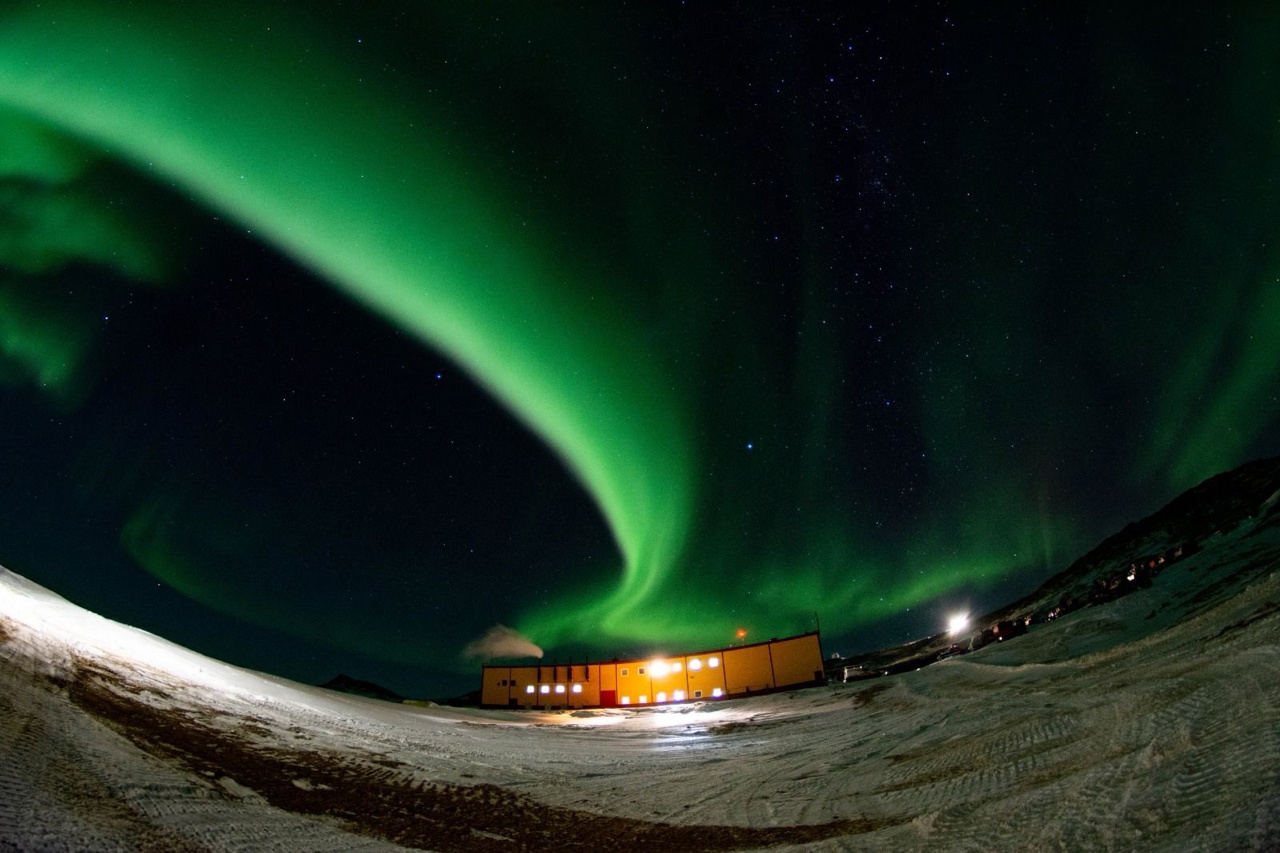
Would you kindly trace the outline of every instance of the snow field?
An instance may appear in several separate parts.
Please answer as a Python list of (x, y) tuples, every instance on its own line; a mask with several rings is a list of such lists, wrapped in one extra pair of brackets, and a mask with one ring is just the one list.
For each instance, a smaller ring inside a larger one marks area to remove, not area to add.
[[(391, 850), (390, 832), (270, 805), (266, 783), (276, 780), (302, 798), (331, 795), (335, 784), (394, 788), (403, 803), (428, 790), (460, 792), (461, 802), (501, 803), (504, 791), (562, 815), (597, 816), (706, 831), (720, 849), (750, 849), (748, 836), (713, 835), (717, 827), (769, 828), (827, 824), (836, 836), (771, 849), (856, 850), (1103, 850), (1276, 849), (1280, 838), (1280, 534), (1244, 529), (1161, 574), (1155, 586), (1103, 606), (1085, 608), (1016, 639), (903, 675), (730, 702), (571, 714), (421, 708), (340, 695), (227, 666), (90, 614), (9, 572), (0, 578), (0, 849), (44, 850), (229, 849), (260, 850)], [(181, 719), (272, 760), (287, 779), (252, 778), (180, 759), (162, 748), (175, 733), (128, 734), (76, 696), (77, 678), (162, 720)], [(440, 849), (514, 849), (497, 823), (442, 842)]]

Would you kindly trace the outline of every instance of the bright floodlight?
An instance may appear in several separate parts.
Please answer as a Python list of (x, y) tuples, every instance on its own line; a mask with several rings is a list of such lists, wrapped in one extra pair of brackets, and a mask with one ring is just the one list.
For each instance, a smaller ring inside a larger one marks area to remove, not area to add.
[(969, 627), (969, 618), (968, 614), (956, 614), (951, 616), (948, 625), (948, 633), (955, 634), (961, 633)]

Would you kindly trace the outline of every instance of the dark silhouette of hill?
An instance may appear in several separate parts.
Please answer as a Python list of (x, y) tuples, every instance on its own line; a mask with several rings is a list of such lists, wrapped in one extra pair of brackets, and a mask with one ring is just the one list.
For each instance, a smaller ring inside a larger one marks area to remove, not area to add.
[(375, 683), (352, 678), (343, 673), (319, 686), (326, 689), (392, 702), (403, 702), (405, 698), (391, 690)]
[[(990, 626), (1014, 627), (1012, 637), (1024, 632), (1028, 621), (1041, 622), (1076, 609), (1112, 600), (1137, 589), (1160, 583), (1156, 576), (1166, 567), (1200, 552), (1253, 519), (1250, 536), (1280, 524), (1280, 456), (1254, 461), (1209, 478), (1185, 492), (1151, 515), (1126, 525), (1026, 596), (974, 620), (979, 630), (986, 629), (981, 637), (965, 641), (965, 648), (991, 642)], [(829, 662), (828, 675), (835, 678), (873, 676), (913, 670), (935, 661), (956, 639), (940, 633), (902, 645)], [(1270, 567), (1265, 562), (1246, 562), (1206, 583), (1185, 606), (1203, 605), (1219, 598)]]
[(1152, 515), (1127, 525), (1048, 580), (1033, 593), (986, 616), (982, 621), (995, 622), (1018, 614), (1043, 613), (1067, 597), (1079, 602), (1086, 601), (1095, 583), (1148, 558), (1162, 556), (1182, 547), (1184, 557), (1202, 550), (1211, 537), (1229, 533), (1251, 517), (1259, 516), (1255, 532), (1280, 523), (1280, 502), (1274, 499), (1280, 491), (1280, 456), (1255, 461), (1209, 478), (1180, 495)]

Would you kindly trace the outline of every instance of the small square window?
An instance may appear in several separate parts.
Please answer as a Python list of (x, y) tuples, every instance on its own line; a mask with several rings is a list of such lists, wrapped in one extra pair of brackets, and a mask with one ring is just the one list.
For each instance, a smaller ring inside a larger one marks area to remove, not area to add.
[(710, 657), (707, 662), (709, 667), (714, 668), (718, 667), (720, 664), (720, 659), (717, 657)]
[(713, 698), (718, 698), (722, 696), (723, 692), (721, 688), (717, 687), (713, 689), (712, 694)]
[(540, 686), (540, 693), (545, 694), (550, 694), (550, 685), (544, 684)]
[(639, 696), (639, 704), (648, 704), (648, 696), (644, 694)]
[(583, 688), (581, 684), (574, 684), (572, 687), (572, 692), (575, 694), (580, 694), (583, 692)]
[(629, 672), (628, 668), (622, 668), (620, 674), (623, 676), (628, 676)]
[(531, 684), (526, 687), (526, 693), (531, 694), (535, 693), (535, 686)]
[(631, 698), (628, 696), (622, 696), (620, 702), (621, 705), (631, 705)]
[(702, 690), (695, 690), (694, 693), (694, 697), (697, 698), (701, 698), (703, 694)]
[(673, 672), (678, 672), (682, 670), (682, 664), (678, 661), (671, 663), (671, 668)]
[(555, 692), (558, 694), (564, 694), (566, 691), (565, 685), (561, 684), (557, 684), (555, 687)]
[(644, 667), (639, 667), (636, 672), (640, 675), (645, 675), (646, 671)]

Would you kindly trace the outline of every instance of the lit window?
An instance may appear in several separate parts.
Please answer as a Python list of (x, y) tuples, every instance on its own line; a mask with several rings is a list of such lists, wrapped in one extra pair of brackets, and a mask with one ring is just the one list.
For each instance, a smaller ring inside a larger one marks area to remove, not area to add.
[(684, 691), (680, 690), (675, 690), (673, 696), (673, 701), (678, 702), (684, 701), (686, 697)]
[(682, 670), (682, 664), (678, 661), (671, 663), (671, 671), (678, 672)]
[(654, 677), (662, 677), (668, 674), (669, 670), (668, 664), (662, 661), (655, 661), (651, 663), (649, 668), (651, 673)]
[(708, 659), (708, 666), (712, 668), (717, 668), (720, 664), (720, 659), (714, 656)]
[(540, 691), (542, 694), (546, 694), (550, 693), (550, 685), (544, 684), (540, 686)]
[(578, 694), (582, 693), (583, 689), (582, 684), (574, 684), (572, 687), (572, 691), (574, 694)]
[(663, 703), (667, 701), (667, 694), (664, 692), (658, 692), (656, 696), (656, 703)]
[(723, 692), (721, 688), (717, 687), (713, 688), (712, 695), (714, 698), (718, 698), (722, 696)]
[(622, 696), (620, 702), (621, 705), (631, 705), (631, 700), (629, 696)]
[(564, 694), (566, 691), (565, 685), (561, 684), (557, 684), (555, 687), (555, 692), (558, 694)]
[(531, 694), (535, 693), (535, 686), (531, 684), (526, 687), (526, 693)]
[(639, 696), (638, 703), (641, 704), (648, 704), (648, 696), (644, 694)]
[(629, 672), (628, 668), (622, 668), (621, 671), (621, 675), (624, 676), (628, 676)]
[(698, 671), (702, 668), (702, 664), (701, 659), (695, 658), (688, 661), (688, 669), (691, 671)]

